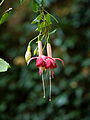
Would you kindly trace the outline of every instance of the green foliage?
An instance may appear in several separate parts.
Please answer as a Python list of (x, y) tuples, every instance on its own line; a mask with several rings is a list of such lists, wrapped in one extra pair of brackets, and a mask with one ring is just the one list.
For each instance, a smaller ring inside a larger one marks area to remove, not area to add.
[(36, 17), (31, 23), (32, 24), (34, 24), (40, 22), (41, 19), (42, 21), (43, 15), (42, 13)]
[(7, 71), (8, 68), (10, 68), (10, 66), (7, 62), (0, 58), (0, 72), (4, 72)]
[(0, 22), (1, 25), (3, 23), (8, 19), (9, 15), (10, 14), (6, 13), (1, 17)]
[(40, 8), (44, 3), (44, 0), (32, 0), (35, 2), (39, 5)]
[(12, 8), (8, 8), (10, 9), (6, 10), (0, 19), (0, 24), (2, 24), (7, 21), (10, 16), (11, 12), (9, 12), (13, 9)]
[[(43, 35), (44, 37), (43, 38), (47, 35), (46, 34), (50, 35), (52, 35), (48, 33), (49, 31), (50, 25), (52, 24), (51, 17), (58, 23), (57, 19), (52, 15), (47, 12), (47, 11), (42, 8), (40, 11), (40, 14), (30, 23), (32, 24), (36, 24), (37, 22), (38, 26), (36, 29), (36, 31), (42, 32), (44, 32), (42, 33), (46, 35)], [(48, 28), (48, 32), (47, 29), (47, 27)], [(54, 33), (53, 31), (52, 34)], [(44, 14), (44, 12), (45, 12), (45, 13)], [(47, 34), (46, 32), (47, 31)]]
[(32, 7), (34, 12), (38, 12), (39, 6), (39, 4), (35, 1), (33, 0)]
[(47, 24), (52, 24), (51, 19), (51, 17), (49, 13), (48, 14), (47, 12), (46, 17)]

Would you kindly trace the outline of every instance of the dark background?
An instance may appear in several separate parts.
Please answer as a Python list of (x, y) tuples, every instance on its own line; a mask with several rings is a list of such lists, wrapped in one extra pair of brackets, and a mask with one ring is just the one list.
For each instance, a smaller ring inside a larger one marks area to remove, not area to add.
[[(12, 14), (8, 21), (1, 25), (0, 26), (0, 57), (4, 59), (10, 63), (11, 67), (8, 71), (4, 73), (0, 73), (0, 120), (90, 120), (90, 26), (89, 28), (90, 22), (90, 0), (46, 0), (46, 10), (53, 14), (59, 21), (58, 25), (54, 20), (52, 29), (57, 28), (57, 32), (51, 36), (51, 40), (53, 52), (53, 57), (59, 57), (63, 58), (65, 62), (65, 66), (63, 67), (60, 62), (57, 62), (58, 66), (55, 70), (55, 77), (52, 81), (52, 102), (48, 102), (49, 88), (49, 84), (47, 79), (46, 82), (46, 99), (43, 99), (43, 95), (41, 78), (38, 74), (38, 70), (35, 65), (35, 61), (33, 62), (27, 67), (24, 58), (25, 51), (29, 41), (38, 34), (34, 31), (36, 26), (30, 24), (32, 20), (36, 17), (37, 13), (34, 13), (31, 8), (31, 0), (26, 0), (21, 6), (18, 0), (6, 0), (0, 9), (0, 13), (4, 12), (4, 11), (10, 7), (14, 8), (13, 9)], [(33, 43), (33, 47), (35, 47), (34, 45)]]

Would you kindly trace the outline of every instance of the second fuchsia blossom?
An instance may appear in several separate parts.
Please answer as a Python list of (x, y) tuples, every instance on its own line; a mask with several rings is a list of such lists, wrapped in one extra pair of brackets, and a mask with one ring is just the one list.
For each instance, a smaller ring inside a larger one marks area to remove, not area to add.
[[(47, 53), (48, 57), (51, 57), (47, 59), (46, 60), (46, 69), (51, 69), (52, 71), (52, 78), (53, 76), (53, 72), (54, 74), (53, 69), (57, 68), (56, 60), (57, 60), (61, 61), (62, 65), (64, 65), (64, 61), (62, 59), (58, 58), (54, 58), (52, 57), (52, 53), (51, 44), (49, 43), (47, 43)], [(51, 60), (51, 58), (52, 58), (52, 59)]]

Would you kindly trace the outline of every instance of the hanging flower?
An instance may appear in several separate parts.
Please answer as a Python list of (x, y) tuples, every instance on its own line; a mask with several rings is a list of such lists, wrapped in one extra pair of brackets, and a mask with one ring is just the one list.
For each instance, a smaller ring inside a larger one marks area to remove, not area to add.
[(37, 56), (39, 57), (34, 57), (30, 58), (29, 62), (28, 60), (28, 65), (32, 60), (36, 59), (36, 65), (39, 69), (39, 72), (40, 76), (43, 72), (44, 69), (45, 71), (45, 61), (47, 58), (47, 56), (42, 55), (41, 57)]
[(62, 59), (58, 58), (53, 58), (52, 55), (52, 51), (50, 43), (47, 43), (47, 54), (48, 56), (45, 62), (45, 68), (48, 69), (52, 69), (57, 68), (56, 60), (62, 61), (61, 62), (64, 66), (64, 61)]
[(43, 70), (45, 70), (45, 61), (47, 58), (47, 56), (44, 56), (42, 53), (42, 42), (40, 41), (38, 41), (38, 50), (39, 56), (30, 58), (28, 62), (29, 65), (30, 61), (36, 59), (36, 65), (39, 69), (39, 74), (42, 75), (42, 79), (43, 87), (44, 96), (43, 96), (45, 99), (45, 86), (43, 74)]
[(42, 53), (42, 42), (40, 41), (38, 41), (38, 50), (39, 56), (30, 58), (27, 64), (29, 64), (31, 61), (32, 60), (36, 59), (36, 65), (39, 69), (39, 74), (41, 75), (42, 74), (44, 69), (45, 69), (45, 61), (47, 58), (47, 56), (44, 56)]
[(56, 60), (57, 60), (61, 61), (64, 66), (64, 61), (62, 59), (58, 58), (52, 58), (52, 51), (50, 43), (47, 43), (47, 53), (48, 57), (45, 61), (45, 68), (48, 69), (49, 69), (49, 73), (50, 87), (50, 96), (49, 101), (51, 101), (51, 79), (54, 75), (54, 73), (53, 69), (57, 68)]

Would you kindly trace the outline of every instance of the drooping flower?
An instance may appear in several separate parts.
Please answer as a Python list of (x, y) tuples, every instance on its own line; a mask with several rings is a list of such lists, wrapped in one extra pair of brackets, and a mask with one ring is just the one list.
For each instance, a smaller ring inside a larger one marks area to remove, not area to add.
[(42, 79), (43, 87), (44, 96), (43, 96), (45, 99), (45, 86), (43, 74), (43, 70), (45, 70), (45, 61), (47, 58), (47, 56), (44, 56), (42, 53), (42, 42), (40, 41), (38, 41), (38, 50), (39, 56), (30, 58), (28, 62), (29, 65), (30, 61), (36, 59), (36, 65), (39, 69), (39, 74), (42, 75)]
[(44, 69), (45, 69), (45, 61), (47, 58), (47, 56), (44, 56), (42, 53), (42, 42), (40, 41), (38, 41), (38, 50), (39, 56), (30, 58), (27, 64), (29, 64), (32, 60), (36, 59), (36, 65), (39, 69), (39, 74), (41, 75), (42, 74)]
[(49, 43), (47, 43), (47, 53), (48, 57), (45, 62), (45, 68), (48, 69), (52, 69), (57, 68), (56, 60), (62, 61), (61, 62), (64, 66), (64, 61), (62, 59), (58, 58), (54, 58), (52, 57), (52, 53), (51, 44)]
[(45, 68), (48, 69), (49, 69), (49, 73), (50, 87), (50, 96), (49, 101), (51, 101), (51, 79), (54, 75), (54, 73), (53, 69), (57, 68), (56, 60), (62, 61), (61, 62), (64, 66), (64, 61), (62, 59), (58, 58), (52, 58), (52, 53), (51, 44), (49, 43), (47, 43), (47, 53), (48, 57), (45, 62)]

